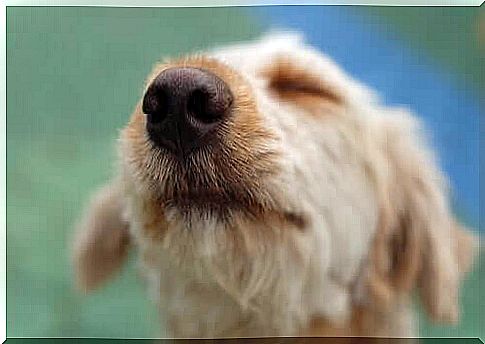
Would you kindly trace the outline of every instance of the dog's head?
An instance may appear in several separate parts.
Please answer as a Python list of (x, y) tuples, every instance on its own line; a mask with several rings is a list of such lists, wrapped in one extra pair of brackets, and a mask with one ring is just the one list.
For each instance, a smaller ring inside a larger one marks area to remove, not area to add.
[(256, 222), (269, 218), (306, 233), (308, 256), (323, 255), (322, 269), (338, 282), (351, 286), (364, 274), (367, 287), (375, 297), (383, 299), (395, 294), (408, 293), (416, 284), (422, 287), (430, 312), (441, 319), (456, 315), (456, 292), (461, 271), (468, 263), (466, 248), (471, 244), (464, 231), (456, 226), (446, 204), (446, 196), (439, 173), (425, 147), (417, 144), (412, 117), (404, 110), (392, 111), (378, 105), (373, 94), (347, 76), (330, 60), (291, 37), (272, 37), (259, 42), (166, 61), (156, 66), (148, 78), (144, 93), (128, 125), (121, 134), (121, 155), (124, 172), (138, 194), (153, 201), (161, 213), (175, 212), (188, 221), (194, 216), (229, 223), (249, 218)]

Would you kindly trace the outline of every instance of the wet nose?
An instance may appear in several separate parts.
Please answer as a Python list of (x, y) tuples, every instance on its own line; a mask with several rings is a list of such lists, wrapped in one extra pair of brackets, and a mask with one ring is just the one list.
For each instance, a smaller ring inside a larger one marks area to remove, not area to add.
[(147, 131), (151, 140), (157, 145), (173, 151), (175, 153), (184, 155), (208, 143), (213, 136), (218, 125), (228, 114), (233, 101), (233, 96), (227, 84), (221, 79), (211, 72), (197, 68), (179, 67), (164, 70), (157, 76), (149, 86), (144, 96), (142, 108), (147, 117)]

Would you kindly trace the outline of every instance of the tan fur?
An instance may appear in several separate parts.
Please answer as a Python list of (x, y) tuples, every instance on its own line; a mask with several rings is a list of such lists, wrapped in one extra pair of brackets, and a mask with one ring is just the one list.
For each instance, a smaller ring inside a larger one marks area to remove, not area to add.
[[(165, 68), (181, 66), (209, 70), (226, 82), (234, 96), (234, 105), (228, 118), (221, 123), (211, 144), (195, 152), (182, 162), (151, 143), (145, 131), (145, 118), (139, 103), (120, 137), (120, 176), (91, 208), (82, 227), (84, 239), (79, 240), (77, 262), (79, 278), (90, 286), (98, 285), (121, 264), (125, 251), (91, 243), (125, 236), (114, 228), (129, 229), (130, 239), (137, 247), (143, 273), (147, 280), (151, 296), (166, 316), (171, 335), (178, 337), (263, 336), (294, 335), (412, 336), (416, 334), (410, 294), (417, 288), (430, 316), (437, 320), (456, 321), (459, 316), (459, 283), (471, 266), (474, 240), (469, 232), (456, 222), (448, 206), (445, 180), (420, 132), (419, 124), (408, 110), (382, 106), (374, 93), (348, 76), (326, 57), (292, 36), (272, 36), (256, 42), (229, 47), (157, 64), (147, 80), (147, 86)], [(105, 257), (106, 262), (92, 263), (91, 256)]]
[[(403, 314), (384, 312), (380, 312), (374, 309), (357, 306), (353, 308), (349, 322), (339, 325), (331, 322), (327, 319), (319, 317), (313, 318), (307, 327), (300, 332), (300, 336), (333, 337), (355, 337), (355, 343), (361, 342), (363, 337), (384, 337), (389, 336), (389, 333), (394, 333), (396, 337), (401, 336), (406, 336), (409, 324), (405, 322), (408, 320)], [(400, 306), (397, 312), (408, 313), (404, 315), (409, 315), (409, 310)], [(399, 334), (399, 326), (402, 326), (402, 335)], [(354, 343), (353, 338), (348, 338), (349, 343)]]
[(87, 292), (96, 289), (111, 276), (120, 269), (127, 255), (130, 240), (128, 230), (128, 222), (122, 218), (123, 200), (123, 194), (117, 183), (102, 188), (93, 198), (77, 230), (73, 250), (73, 262), (75, 270), (76, 284), (80, 290)]

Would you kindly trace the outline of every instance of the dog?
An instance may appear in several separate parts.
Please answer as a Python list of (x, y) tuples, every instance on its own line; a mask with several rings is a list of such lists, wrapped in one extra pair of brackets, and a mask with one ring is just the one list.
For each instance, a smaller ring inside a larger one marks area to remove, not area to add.
[(459, 285), (471, 267), (477, 242), (472, 232), (457, 222), (448, 205), (448, 182), (437, 163), (420, 121), (407, 109), (384, 106), (372, 90), (347, 75), (337, 64), (293, 34), (272, 34), (247, 43), (241, 43), (157, 63), (147, 80), (144, 92), (126, 127), (120, 132), (118, 174), (95, 194), (77, 228), (73, 258), (77, 284), (85, 292), (97, 289), (120, 269), (131, 247), (137, 250), (140, 268), (150, 294), (167, 319), (167, 327), (173, 337), (338, 336), (416, 336), (416, 323), (412, 297), (416, 291), (430, 319), (453, 324), (459, 320)]

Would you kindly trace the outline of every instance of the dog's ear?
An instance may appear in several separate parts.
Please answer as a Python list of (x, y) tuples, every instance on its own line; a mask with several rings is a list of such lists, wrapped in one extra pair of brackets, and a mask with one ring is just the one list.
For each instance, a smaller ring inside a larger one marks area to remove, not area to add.
[(470, 269), (476, 242), (470, 232), (456, 222), (448, 206), (446, 183), (435, 163), (432, 155), (420, 138), (416, 121), (405, 111), (400, 111), (382, 129), (385, 134), (382, 143), (385, 171), (379, 178), (381, 204), (380, 209), (380, 222), (371, 254), (370, 285), (375, 300), (381, 301), (387, 305), (397, 297), (409, 294), (416, 286), (428, 314), (434, 321), (457, 322), (459, 315), (459, 287), (464, 274)]
[(77, 227), (73, 244), (73, 263), (76, 282), (77, 287), (84, 292), (88, 292), (98, 287), (120, 269), (127, 256), (130, 241), (128, 224), (123, 218), (123, 198), (119, 183), (112, 183), (102, 188), (94, 195), (81, 221)]

